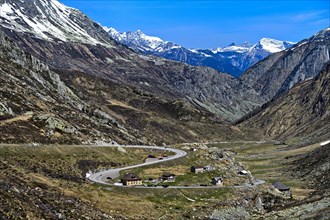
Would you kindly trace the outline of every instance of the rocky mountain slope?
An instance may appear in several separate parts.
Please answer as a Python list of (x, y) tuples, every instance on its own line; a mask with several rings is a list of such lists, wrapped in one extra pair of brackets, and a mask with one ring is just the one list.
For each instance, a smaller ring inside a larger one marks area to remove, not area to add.
[[(79, 19), (72, 15), (79, 12), (61, 5), (63, 11), (72, 11), (65, 17), (60, 10), (55, 10), (57, 14), (44, 15), (49, 17), (43, 17), (41, 13), (53, 4), (56, 0), (37, 0), (31, 1), (30, 9), (25, 11), (12, 0), (4, 2), (1, 7), (9, 7), (17, 13), (13, 15), (9, 12), (2, 18), (1, 29), (22, 48), (49, 65), (54, 70), (66, 70), (79, 71), (94, 77), (100, 77), (118, 83), (130, 85), (163, 98), (175, 100), (180, 99), (187, 100), (195, 106), (221, 116), (230, 121), (240, 117), (255, 107), (259, 105), (260, 101), (258, 97), (254, 95), (254, 91), (244, 86), (242, 82), (226, 74), (220, 74), (216, 71), (209, 68), (191, 66), (159, 58), (140, 55), (124, 46), (113, 41), (101, 27), (80, 13)], [(45, 30), (42, 34), (29, 25), (22, 17), (29, 17), (37, 23), (43, 23), (45, 19), (51, 21), (55, 18), (60, 20), (55, 24), (62, 22), (63, 16), (67, 19), (63, 21), (84, 30), (84, 34), (77, 32), (80, 36), (73, 38), (69, 33), (67, 38), (63, 39), (56, 38), (57, 31), (50, 29)], [(23, 29), (17, 29), (13, 20), (21, 21)], [(19, 16), (17, 19), (6, 19), (6, 16)], [(236, 89), (243, 86), (244, 92)], [(88, 40), (91, 38), (101, 42), (96, 44), (94, 40)], [(86, 33), (90, 37), (84, 38)]]
[[(323, 35), (319, 34), (306, 41), (284, 52), (276, 53), (269, 58), (255, 65), (239, 79), (230, 76), (205, 67), (195, 67), (157, 57), (141, 55), (112, 40), (104, 29), (79, 11), (65, 6), (54, 0), (33, 0), (28, 3), (11, 0), (1, 0), (1, 28), (5, 34), (11, 38), (18, 46), (49, 66), (51, 70), (60, 75), (62, 80), (71, 85), (77, 76), (96, 81), (95, 89), (101, 81), (100, 88), (108, 89), (106, 85), (117, 85), (116, 88), (125, 87), (143, 96), (148, 96), (174, 103), (179, 100), (187, 104), (193, 109), (222, 117), (225, 121), (234, 121), (271, 99), (278, 91), (274, 85), (280, 84), (283, 77), (275, 77), (275, 70), (270, 74), (259, 74), (265, 72), (266, 67), (275, 62), (289, 64), (281, 58), (283, 54), (290, 54), (293, 58), (301, 55), (300, 50), (305, 47), (310, 48), (303, 53), (311, 59), (315, 59), (307, 54), (309, 49), (317, 54), (318, 48), (327, 48), (327, 29)], [(265, 78), (267, 89), (264, 85), (263, 88), (274, 91), (270, 94), (261, 91), (257, 85)], [(308, 67), (313, 60), (306, 59), (299, 62), (302, 68)], [(326, 54), (321, 52), (317, 61), (319, 63), (325, 62)], [(48, 22), (55, 26), (47, 25), (41, 33), (39, 27)], [(67, 24), (72, 30), (60, 29)], [(313, 73), (317, 76), (318, 65)], [(292, 84), (300, 80), (293, 80)], [(74, 85), (71, 89), (75, 89)]]
[(253, 45), (246, 43), (242, 45), (238, 45), (232, 44), (227, 47), (221, 48), (217, 48), (213, 50), (207, 49), (189, 49), (177, 44), (167, 41), (165, 41), (157, 37), (148, 36), (139, 30), (135, 32), (125, 32), (121, 33), (114, 29), (105, 27), (105, 29), (113, 39), (129, 47), (138, 52), (149, 55), (159, 56), (164, 58), (178, 61), (197, 66), (207, 66), (215, 69), (221, 72), (225, 72), (237, 77), (252, 65), (273, 53), (279, 52), (291, 47), (294, 43), (285, 41), (280, 41), (267, 38), (263, 38), (257, 43)]
[(183, 142), (202, 139), (212, 139), (217, 137), (221, 139), (233, 138), (235, 136), (243, 138), (244, 134), (209, 112), (196, 108), (184, 100), (174, 100), (161, 98), (128, 85), (120, 84), (99, 77), (91, 76), (75, 71), (62, 70), (55, 73), (44, 63), (17, 47), (11, 39), (1, 32), (0, 37), (0, 80), (1, 84), (0, 95), (0, 121), (1, 131), (0, 142), (11, 142), (18, 143), (22, 142), (55, 143), (91, 143), (95, 141), (101, 141), (110, 142), (114, 140), (120, 143), (155, 143), (159, 144), (166, 143)]
[(274, 96), (279, 95), (292, 88), (295, 84), (303, 81), (309, 78), (319, 75), (320, 71), (323, 67), (324, 64), (330, 60), (330, 28), (321, 31), (314, 35), (310, 38), (302, 41), (295, 45), (290, 49), (271, 55), (261, 62), (257, 63), (245, 72), (240, 78), (252, 87), (262, 96), (267, 100), (271, 100)]
[(109, 45), (109, 38), (102, 32), (102, 28), (78, 10), (65, 6), (56, 0), (36, 0), (26, 1), (0, 0), (0, 22), (3, 27), (20, 32), (29, 33), (29, 34), (39, 38), (51, 41), (66, 41), (87, 43), (95, 45), (99, 44), (104, 45)]
[(330, 139), (330, 62), (329, 62), (323, 66), (323, 69), (320, 75), (314, 79), (307, 80), (295, 86), (290, 90), (282, 94), (275, 100), (264, 105), (261, 111), (243, 123), (243, 125), (249, 127), (261, 130), (265, 134), (272, 138), (286, 139), (296, 137), (304, 138), (306, 142), (312, 143), (324, 140)]

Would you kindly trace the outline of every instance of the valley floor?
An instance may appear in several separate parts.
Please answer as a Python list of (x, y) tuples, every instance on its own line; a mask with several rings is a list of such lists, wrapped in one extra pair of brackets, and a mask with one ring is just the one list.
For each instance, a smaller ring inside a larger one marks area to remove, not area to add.
[[(177, 173), (177, 184), (185, 184), (207, 183), (212, 175), (223, 175), (227, 181), (224, 187), (212, 188), (194, 188), (190, 189), (178, 188), (155, 189), (143, 188), (124, 188), (94, 184), (84, 179), (86, 173), (113, 167), (124, 167), (144, 162), (148, 154), (162, 155), (164, 152), (147, 149), (127, 149), (123, 151), (117, 148), (82, 146), (66, 146), (10, 145), (4, 144), (0, 145), (0, 194), (2, 198), (0, 206), (0, 216), (5, 219), (14, 219), (18, 218), (33, 219), (43, 218), (48, 219), (64, 218), (69, 219), (81, 218), (86, 219), (174, 219), (283, 219), (290, 215), (294, 219), (302, 219), (307, 218), (326, 219), (329, 215), (329, 206), (330, 198), (328, 188), (321, 191), (316, 187), (311, 186), (307, 180), (295, 177), (291, 172), (294, 162), (303, 155), (321, 148), (319, 144), (312, 145), (300, 148), (292, 148), (287, 145), (261, 142), (256, 143), (248, 142), (225, 143), (182, 145), (173, 146), (187, 152), (187, 156), (179, 159), (132, 170), (145, 178), (158, 176), (165, 171)], [(243, 167), (251, 172), (254, 178), (266, 180), (265, 184), (257, 188), (233, 188), (226, 185), (248, 181), (245, 177), (235, 175), (237, 169)], [(192, 175), (189, 169), (192, 164), (211, 164), (217, 167), (219, 172)], [(294, 198), (286, 198), (278, 193), (269, 185), (276, 181), (281, 181), (290, 187)], [(198, 151), (189, 151), (194, 146)], [(144, 206), (144, 212), (138, 211)]]

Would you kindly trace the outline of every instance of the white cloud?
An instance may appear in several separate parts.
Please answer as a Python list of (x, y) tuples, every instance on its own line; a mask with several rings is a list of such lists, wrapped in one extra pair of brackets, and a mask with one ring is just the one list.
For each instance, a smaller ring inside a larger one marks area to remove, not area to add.
[(329, 11), (325, 10), (319, 10), (321, 11), (316, 11), (304, 13), (299, 14), (292, 17), (292, 20), (295, 22), (304, 22), (314, 20), (318, 20), (323, 17), (325, 16), (329, 16)]

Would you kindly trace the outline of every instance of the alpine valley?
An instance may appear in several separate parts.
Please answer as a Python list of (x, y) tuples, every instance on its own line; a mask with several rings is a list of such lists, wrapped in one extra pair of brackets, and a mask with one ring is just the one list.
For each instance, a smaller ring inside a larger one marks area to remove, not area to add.
[[(64, 5), (56, 0), (0, 0), (0, 197), (0, 219), (288, 219), (330, 219), (329, 165), (330, 115), (329, 79), (330, 75), (330, 28), (323, 29), (309, 38), (295, 43), (264, 38), (255, 44), (232, 45), (215, 49), (188, 49), (176, 44), (146, 35), (140, 31), (120, 33), (112, 28), (105, 28), (78, 10)], [(133, 179), (133, 187), (123, 186)]]

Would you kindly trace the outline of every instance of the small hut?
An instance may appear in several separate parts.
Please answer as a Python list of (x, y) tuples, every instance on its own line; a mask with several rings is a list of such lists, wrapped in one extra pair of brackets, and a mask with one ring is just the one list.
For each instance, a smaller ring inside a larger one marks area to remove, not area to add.
[(191, 172), (196, 173), (201, 173), (205, 171), (203, 166), (192, 166), (191, 168)]
[(171, 173), (164, 173), (161, 178), (164, 182), (175, 182), (176, 175)]
[(212, 179), (212, 184), (216, 186), (223, 186), (223, 178), (221, 177), (215, 177), (213, 178)]
[(274, 188), (281, 192), (282, 193), (286, 196), (291, 196), (291, 192), (289, 187), (280, 182), (276, 182), (272, 184)]

